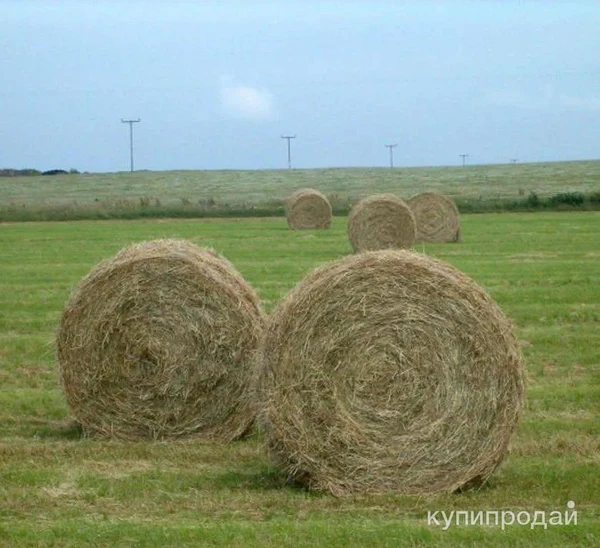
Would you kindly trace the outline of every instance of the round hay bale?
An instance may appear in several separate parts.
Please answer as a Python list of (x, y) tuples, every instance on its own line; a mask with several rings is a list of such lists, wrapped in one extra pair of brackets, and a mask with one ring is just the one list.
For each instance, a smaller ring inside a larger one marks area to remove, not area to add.
[(313, 189), (303, 189), (295, 192), (289, 197), (286, 203), (286, 215), (288, 226), (293, 229), (325, 229), (330, 228), (332, 220), (332, 209), (328, 200), (325, 195), (318, 191)]
[(242, 436), (252, 426), (257, 410), (252, 395), (258, 376), (257, 349), (266, 321), (255, 292), (230, 263), (211, 250), (200, 248), (185, 240), (159, 240), (130, 246), (96, 266), (79, 284), (67, 302), (57, 334), (57, 361), (68, 404), (86, 434), (97, 434), (123, 439), (154, 439), (193, 435), (207, 439), (226, 442)]
[(261, 417), (271, 454), (293, 479), (313, 488), (338, 495), (350, 493), (387, 493), (418, 494), (452, 492), (485, 481), (504, 458), (524, 403), (524, 374), (519, 347), (510, 322), (484, 290), (452, 266), (418, 253), (402, 250), (385, 250), (352, 255), (319, 268), (298, 284), (281, 302), (269, 320), (262, 351), (261, 395), (264, 409)]
[(426, 192), (411, 197), (407, 202), (415, 218), (416, 222), (417, 232), (416, 241), (425, 242), (455, 242), (459, 241), (460, 228), (460, 217), (458, 209), (452, 199), (444, 195), (433, 192)]
[(355, 252), (396, 248), (408, 248), (413, 244), (416, 233), (416, 226), (414, 217), (406, 203), (398, 197), (387, 194), (378, 194), (363, 199), (356, 204), (349, 213), (348, 222), (348, 237)]

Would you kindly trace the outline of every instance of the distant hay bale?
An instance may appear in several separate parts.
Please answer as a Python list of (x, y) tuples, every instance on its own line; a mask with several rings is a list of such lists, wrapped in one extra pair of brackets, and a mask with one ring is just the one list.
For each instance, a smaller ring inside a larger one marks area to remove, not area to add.
[(293, 229), (326, 229), (331, 226), (332, 218), (332, 209), (327, 197), (315, 189), (303, 189), (295, 192), (289, 197), (286, 203), (286, 216), (289, 227)]
[(426, 192), (411, 197), (407, 202), (416, 220), (417, 232), (416, 240), (422, 242), (455, 242), (459, 240), (460, 226), (460, 217), (458, 209), (452, 199), (444, 195), (433, 192)]
[(253, 423), (257, 411), (251, 397), (257, 378), (256, 350), (264, 329), (265, 319), (255, 292), (230, 263), (211, 250), (200, 248), (184, 240), (159, 240), (130, 246), (96, 266), (79, 284), (66, 305), (57, 334), (57, 361), (68, 404), (85, 432), (123, 439), (153, 439), (193, 435), (206, 439), (227, 442), (245, 434)]
[(367, 197), (354, 205), (348, 216), (348, 237), (355, 252), (396, 248), (408, 248), (413, 244), (416, 233), (416, 226), (414, 217), (406, 203), (398, 197), (388, 194), (380, 194)]
[(448, 493), (484, 482), (503, 460), (524, 403), (524, 373), (518, 344), (509, 321), (487, 293), (473, 281), (448, 264), (407, 250), (386, 250), (351, 255), (313, 271), (286, 296), (271, 316), (263, 342), (261, 392), (264, 410), (261, 419), (273, 459), (294, 479), (310, 487), (338, 495), (352, 493), (394, 493), (409, 494)]

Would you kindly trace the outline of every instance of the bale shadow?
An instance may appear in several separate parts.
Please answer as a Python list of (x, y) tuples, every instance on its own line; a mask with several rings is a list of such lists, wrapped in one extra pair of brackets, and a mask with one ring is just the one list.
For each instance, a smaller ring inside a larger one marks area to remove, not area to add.
[(80, 424), (75, 419), (68, 419), (57, 421), (38, 419), (31, 419), (27, 421), (28, 428), (32, 435), (41, 439), (72, 440), (76, 440), (84, 438), (83, 430)]
[(289, 479), (284, 472), (274, 469), (267, 469), (259, 472), (229, 471), (215, 476), (212, 483), (215, 488), (225, 489), (258, 491), (287, 490), (291, 492), (306, 494), (317, 497), (323, 496), (321, 494), (311, 491), (304, 485)]

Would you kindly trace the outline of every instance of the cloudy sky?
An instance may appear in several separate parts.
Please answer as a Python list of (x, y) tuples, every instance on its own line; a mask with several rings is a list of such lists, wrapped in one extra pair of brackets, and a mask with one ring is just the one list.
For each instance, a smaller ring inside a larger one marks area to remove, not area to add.
[(254, 169), (287, 167), (287, 145), (281, 135), (297, 135), (291, 142), (293, 167), (384, 166), (390, 162), (386, 144), (394, 144), (394, 163), (398, 166), (458, 165), (465, 153), (469, 164), (574, 160), (600, 158), (600, 4), (597, 0), (345, 1), (287, 0), (272, 1), (82, 0), (0, 0), (0, 168), (76, 169), (95, 172), (129, 170), (129, 128), (120, 119), (142, 119), (134, 128), (136, 169)]

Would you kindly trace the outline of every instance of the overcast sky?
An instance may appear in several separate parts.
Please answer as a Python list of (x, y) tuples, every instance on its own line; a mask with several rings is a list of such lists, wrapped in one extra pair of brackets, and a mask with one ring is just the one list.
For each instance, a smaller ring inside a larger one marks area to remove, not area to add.
[(0, 168), (75, 169), (95, 172), (129, 170), (129, 128), (120, 119), (142, 119), (134, 127), (135, 169), (250, 169), (287, 167), (286, 135), (298, 136), (291, 142), (293, 167), (385, 166), (390, 162), (386, 144), (394, 144), (394, 163), (398, 166), (460, 165), (460, 154), (468, 154), (468, 164), (600, 159), (600, 1), (442, 1), (201, 1), (153, 0), (103, 1), (0, 0)]

